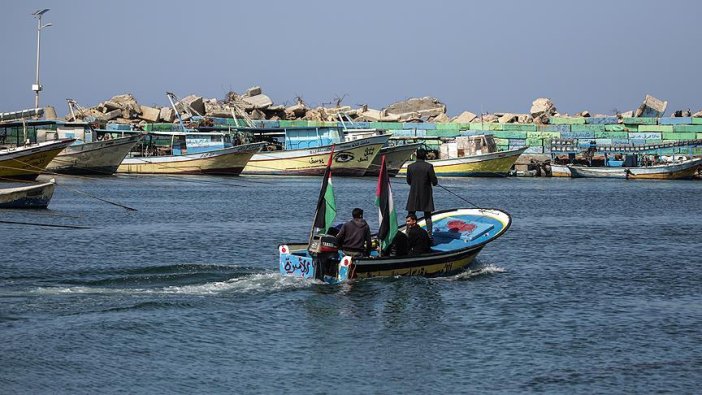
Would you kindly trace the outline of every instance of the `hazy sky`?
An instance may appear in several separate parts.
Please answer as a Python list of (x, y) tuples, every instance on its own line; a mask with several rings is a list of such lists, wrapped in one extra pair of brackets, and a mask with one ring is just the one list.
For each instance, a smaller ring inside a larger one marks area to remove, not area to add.
[(354, 106), (365, 104), (377, 109), (410, 97), (433, 96), (445, 103), (451, 116), (465, 111), (527, 113), (535, 97), (550, 97), (561, 113), (626, 111), (638, 107), (647, 93), (669, 102), (667, 114), (676, 109), (702, 110), (702, 85), (700, 79), (702, 24), (702, 2), (693, 0), (581, 1), (552, 0), (431, 1), (247, 1), (193, 1), (1, 0), (0, 5), (0, 42), (3, 52), (1, 80), (0, 113), (33, 107), (36, 52), (36, 21), (31, 14), (37, 9), (51, 8), (42, 21), (54, 25), (42, 30), (41, 71), (42, 92), (40, 105), (54, 105), (61, 116), (67, 112), (65, 98), (73, 98), (87, 108), (121, 93), (131, 93), (144, 105), (167, 105), (166, 90), (183, 97), (192, 94), (221, 98), (230, 90), (240, 93), (257, 84), (278, 104), (292, 104), (299, 94), (311, 107), (331, 102), (337, 97), (344, 97), (343, 104)]

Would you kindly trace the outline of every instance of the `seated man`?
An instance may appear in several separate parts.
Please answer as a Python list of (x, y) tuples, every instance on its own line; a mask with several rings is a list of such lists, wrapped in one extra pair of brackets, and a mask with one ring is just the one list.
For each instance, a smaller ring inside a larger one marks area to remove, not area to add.
[(371, 238), (370, 227), (363, 218), (363, 210), (359, 208), (354, 208), (352, 212), (353, 219), (344, 224), (336, 236), (339, 245), (344, 254), (352, 257), (369, 255), (371, 247)]
[(408, 239), (406, 234), (403, 232), (397, 232), (388, 250), (388, 256), (403, 256), (408, 255), (409, 251)]
[(427, 231), (417, 225), (417, 218), (415, 214), (411, 213), (406, 216), (406, 228), (409, 251), (409, 255), (416, 255), (431, 252), (431, 241)]

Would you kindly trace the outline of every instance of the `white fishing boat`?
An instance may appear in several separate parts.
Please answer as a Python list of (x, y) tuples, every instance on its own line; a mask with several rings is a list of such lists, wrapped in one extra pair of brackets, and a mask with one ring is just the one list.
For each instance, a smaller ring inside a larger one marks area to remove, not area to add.
[(71, 145), (65, 149), (51, 161), (47, 167), (48, 171), (57, 173), (68, 174), (112, 175), (118, 168), (130, 151), (141, 139), (141, 134), (124, 137)]
[(252, 143), (189, 154), (173, 155), (163, 155), (128, 157), (120, 165), (117, 170), (118, 173), (139, 174), (197, 174), (220, 175), (239, 175), (255, 153), (259, 151), (265, 144), (261, 143)]
[(657, 179), (661, 180), (684, 179), (690, 179), (694, 177), (699, 167), (702, 163), (702, 157), (695, 159), (691, 159), (676, 163), (652, 165), (653, 166), (619, 167), (591, 167), (576, 165), (570, 165), (568, 166), (574, 178), (608, 178), (631, 179)]
[(332, 167), (335, 175), (344, 176), (363, 176), (390, 137), (389, 135), (382, 135), (310, 148), (290, 149), (271, 151), (263, 151), (254, 155), (245, 168), (243, 174), (260, 175), (322, 175), (326, 167), (326, 162), (333, 148), (334, 152)]
[(51, 141), (23, 146), (18, 146), (4, 149), (0, 149), (0, 179), (8, 179), (35, 180), (39, 174), (43, 172), (51, 161), (62, 151), (75, 141), (72, 139), (63, 139), (65, 140)]
[(50, 181), (31, 185), (5, 188), (0, 188), (0, 209), (26, 209), (47, 208), (49, 202), (53, 195), (55, 187), (55, 179), (51, 179)]

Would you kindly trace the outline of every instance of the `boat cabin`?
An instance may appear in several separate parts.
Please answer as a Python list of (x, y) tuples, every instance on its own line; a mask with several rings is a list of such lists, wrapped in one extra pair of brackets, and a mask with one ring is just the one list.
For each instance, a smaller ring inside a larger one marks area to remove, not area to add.
[(0, 123), (0, 148), (7, 147), (15, 147), (30, 144), (69, 138), (77, 140), (73, 145), (93, 142), (96, 135), (90, 124), (85, 122), (68, 122), (57, 120), (22, 120)]
[(237, 138), (225, 133), (208, 132), (189, 132), (185, 133), (181, 132), (152, 132), (145, 135), (141, 143), (135, 146), (129, 156), (132, 157), (138, 157), (172, 155), (177, 156), (213, 151), (231, 147), (240, 144)]

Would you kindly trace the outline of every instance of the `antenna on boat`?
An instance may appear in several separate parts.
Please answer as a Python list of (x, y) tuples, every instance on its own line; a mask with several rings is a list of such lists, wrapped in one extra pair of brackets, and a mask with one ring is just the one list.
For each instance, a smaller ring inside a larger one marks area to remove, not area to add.
[(173, 93), (169, 92), (165, 92), (173, 109), (179, 121), (179, 123), (183, 132), (186, 132), (186, 130), (181, 116), (175, 104), (177, 100), (177, 96)]

